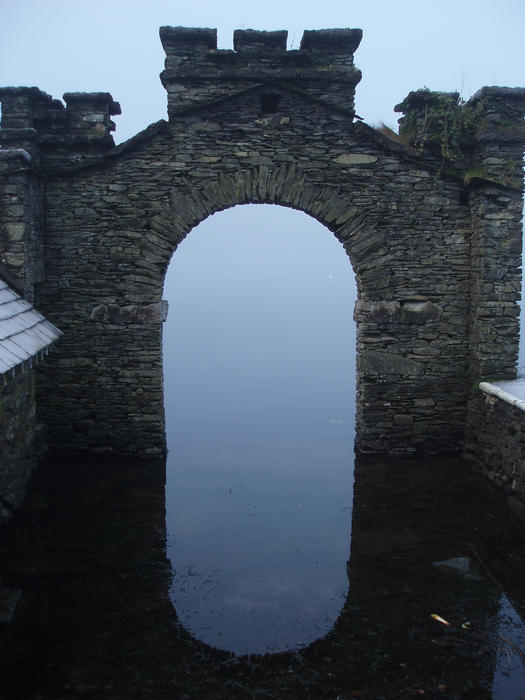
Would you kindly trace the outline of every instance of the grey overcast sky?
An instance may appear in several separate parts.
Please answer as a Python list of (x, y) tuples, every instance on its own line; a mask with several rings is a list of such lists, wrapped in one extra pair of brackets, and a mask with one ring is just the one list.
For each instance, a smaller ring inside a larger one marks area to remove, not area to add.
[(398, 0), (374, 0), (323, 0), (317, 3), (298, 0), (266, 0), (259, 2), (232, 0), (120, 0), (83, 2), (77, 0), (0, 0), (0, 85), (34, 85), (58, 98), (68, 91), (108, 91), (121, 103), (123, 114), (117, 118), (116, 142), (123, 141), (153, 122), (166, 116), (166, 96), (158, 77), (163, 67), (164, 55), (158, 35), (160, 25), (213, 27), (218, 29), (219, 48), (231, 48), (234, 28), (287, 29), (289, 34), (289, 48), (298, 48), (304, 28), (360, 27), (364, 32), (363, 40), (355, 56), (356, 64), (364, 73), (356, 95), (357, 113), (372, 125), (381, 121), (396, 127), (397, 116), (392, 108), (410, 91), (425, 86), (437, 90), (458, 91), (467, 99), (481, 86), (494, 84), (516, 86), (525, 85), (525, 2), (521, 0)]

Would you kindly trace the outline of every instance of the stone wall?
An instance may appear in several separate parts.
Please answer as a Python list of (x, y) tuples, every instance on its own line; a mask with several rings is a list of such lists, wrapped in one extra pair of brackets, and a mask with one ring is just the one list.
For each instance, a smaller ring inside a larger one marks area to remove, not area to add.
[(44, 219), (45, 277), (36, 288), (37, 307), (65, 333), (58, 349), (39, 376), (39, 414), (49, 426), (52, 449), (156, 454), (165, 450), (162, 373), (162, 295), (165, 271), (180, 241), (199, 223), (215, 212), (244, 203), (267, 203), (296, 208), (318, 219), (341, 243), (357, 278), (357, 367), (347, 367), (357, 374), (357, 447), (363, 452), (395, 454), (457, 452), (463, 443), (468, 398), (476, 381), (487, 375), (513, 377), (517, 360), (521, 235), (521, 187), (502, 176), (523, 145), (524, 91), (492, 88), (481, 97), (479, 111), (483, 118), (515, 121), (496, 146), (479, 127), (468, 144), (468, 156), (482, 158), (484, 170), (466, 178), (464, 162), (441, 162), (434, 152), (415, 148), (408, 138), (388, 138), (355, 118), (354, 90), (361, 77), (352, 60), (361, 37), (360, 29), (306, 32), (299, 51), (286, 51), (285, 32), (236, 32), (235, 51), (217, 50), (215, 30), (161, 28), (166, 63), (161, 78), (167, 90), (169, 122), (161, 121), (115, 149), (110, 133), (119, 106), (108, 93), (66, 94), (66, 106), (32, 87), (0, 89), (4, 117), (0, 141), (28, 150), (35, 168), (32, 176), (40, 189)]
[[(34, 88), (22, 89), (13, 88), (0, 91), (0, 100), (3, 106), (0, 136), (0, 252), (0, 278), (26, 302), (33, 303), (35, 296), (35, 287), (45, 280), (45, 258), (43, 237), (44, 223), (44, 186), (39, 166), (38, 133), (28, 123), (29, 115), (34, 113), (34, 103), (42, 93)], [(15, 312), (7, 302), (3, 285), (0, 303), (0, 355), (4, 361), (0, 375), (0, 525), (4, 524), (21, 504), (32, 472), (46, 452), (45, 428), (36, 418), (36, 371), (33, 367), (53, 341), (38, 325), (38, 313), (31, 321), (27, 320), (29, 304), (23, 304)], [(6, 352), (8, 357), (20, 357), (20, 363), (6, 371), (6, 356), (3, 352), (5, 346), (11, 346)], [(18, 342), (23, 336), (22, 347), (12, 340), (17, 335)], [(25, 321), (20, 320), (25, 311)]]
[[(46, 191), (47, 278), (37, 302), (48, 318), (66, 332), (46, 377), (40, 405), (55, 443), (92, 449), (154, 449), (163, 443), (161, 340), (157, 314), (146, 314), (162, 301), (164, 273), (178, 244), (193, 227), (217, 210), (254, 201), (295, 207), (319, 219), (341, 241), (356, 274), (360, 297), (356, 313), (358, 328), (358, 441), (364, 451), (456, 450), (462, 435), (467, 392), (470, 215), (460, 199), (461, 186), (452, 179), (435, 179), (430, 172), (368, 128), (297, 95), (283, 92), (277, 115), (262, 115), (260, 94), (241, 95), (210, 110), (203, 107), (178, 118), (176, 124), (163, 124), (129, 146), (120, 147), (99, 166), (49, 176)], [(129, 307), (137, 309), (134, 319), (125, 312)]]
[(482, 382), (471, 402), (466, 437), (464, 456), (505, 494), (509, 508), (525, 523), (525, 402), (490, 382)]
[(5, 280), (31, 303), (34, 299), (34, 285), (42, 281), (44, 277), (43, 220), (43, 186), (36, 172), (33, 157), (21, 147), (0, 150), (0, 273)]
[(43, 427), (36, 422), (35, 383), (34, 370), (26, 369), (17, 371), (15, 375), (0, 379), (0, 526), (4, 524), (21, 504), (26, 491), (27, 484), (36, 465), (43, 456), (45, 449), (45, 433)]

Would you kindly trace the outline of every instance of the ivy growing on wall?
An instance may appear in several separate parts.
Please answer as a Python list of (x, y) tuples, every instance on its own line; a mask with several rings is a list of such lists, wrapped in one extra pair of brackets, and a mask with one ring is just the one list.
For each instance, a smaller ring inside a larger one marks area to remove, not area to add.
[(403, 112), (404, 116), (400, 121), (400, 133), (407, 137), (417, 151), (421, 152), (424, 148), (433, 151), (442, 158), (442, 166), (453, 165), (462, 167), (470, 163), (475, 134), (484, 125), (484, 104), (482, 99), (473, 105), (464, 102), (457, 93), (432, 92), (427, 87), (409, 94), (402, 103), (396, 106), (395, 111)]

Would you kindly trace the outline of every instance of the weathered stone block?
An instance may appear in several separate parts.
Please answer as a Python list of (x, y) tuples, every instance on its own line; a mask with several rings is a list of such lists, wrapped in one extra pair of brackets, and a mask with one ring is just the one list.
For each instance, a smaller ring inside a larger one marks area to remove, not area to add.
[(168, 301), (160, 301), (162, 302), (147, 304), (133, 304), (122, 306), (115, 304), (103, 304), (99, 305), (92, 310), (90, 316), (91, 321), (102, 323), (119, 324), (149, 323), (153, 324), (157, 324), (166, 320), (168, 311)]
[(369, 164), (377, 162), (377, 156), (359, 153), (352, 154), (348, 153), (346, 154), (342, 154), (333, 159), (335, 163), (343, 164), (348, 165), (354, 165)]
[(397, 375), (408, 377), (414, 377), (421, 376), (424, 372), (424, 365), (414, 360), (386, 351), (369, 351), (358, 356), (357, 363), (359, 370), (365, 375), (380, 377), (380, 376)]
[(393, 421), (395, 425), (402, 426), (407, 426), (405, 427), (411, 426), (414, 422), (414, 417), (410, 415), (402, 414), (397, 414), (393, 416)]

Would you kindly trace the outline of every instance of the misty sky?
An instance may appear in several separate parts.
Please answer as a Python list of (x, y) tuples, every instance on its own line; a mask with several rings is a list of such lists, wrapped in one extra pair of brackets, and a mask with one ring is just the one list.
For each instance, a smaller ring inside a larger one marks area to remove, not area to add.
[(83, 2), (74, 0), (0, 0), (0, 85), (35, 85), (57, 98), (67, 91), (108, 91), (121, 103), (123, 114), (117, 118), (116, 140), (121, 141), (166, 115), (166, 95), (157, 76), (163, 68), (164, 55), (158, 35), (160, 25), (212, 27), (218, 29), (219, 48), (232, 48), (234, 28), (287, 29), (289, 34), (289, 47), (298, 48), (304, 28), (358, 27), (364, 30), (363, 40), (355, 56), (356, 65), (363, 71), (363, 79), (356, 92), (356, 112), (372, 125), (382, 121), (395, 127), (397, 118), (392, 110), (410, 91), (426, 86), (434, 90), (459, 91), (466, 99), (483, 85), (520, 86), (525, 82), (523, 40), (525, 28), (525, 3), (521, 0), (447, 0), (429, 2), (422, 0), (359, 2), (352, 0), (326, 0), (319, 2), (272, 0), (257, 3), (235, 0), (196, 0), (192, 3), (175, 0), (122, 0)]
[(167, 422), (168, 440), (183, 426), (185, 434), (196, 431), (202, 436), (204, 419), (211, 434), (266, 434), (271, 427), (296, 438), (315, 430), (319, 439), (344, 430), (352, 439), (355, 389), (355, 325), (352, 318), (356, 292), (353, 270), (343, 247), (326, 228), (302, 212), (273, 205), (244, 205), (212, 215), (187, 236), (173, 257), (166, 279), (165, 293), (171, 306), (164, 332)]

